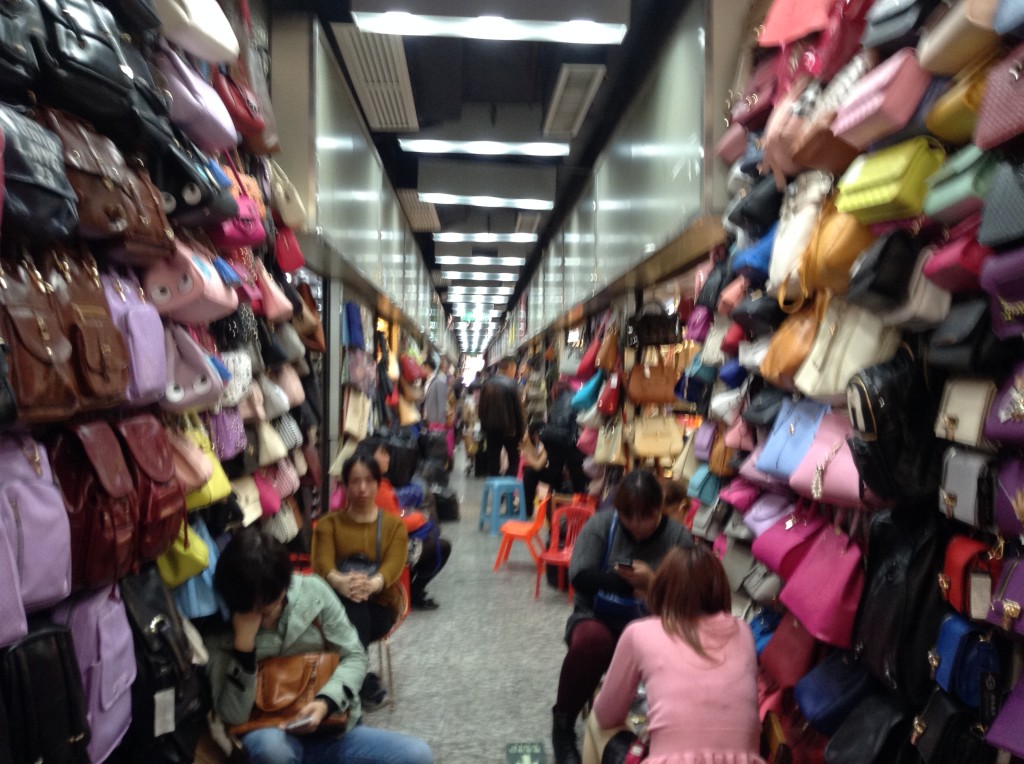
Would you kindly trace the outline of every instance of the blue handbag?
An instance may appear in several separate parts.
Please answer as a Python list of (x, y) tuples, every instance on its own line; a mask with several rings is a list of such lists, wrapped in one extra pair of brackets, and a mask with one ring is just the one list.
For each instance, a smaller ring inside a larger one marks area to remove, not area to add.
[(598, 370), (574, 395), (571, 401), (572, 408), (579, 413), (585, 411), (596, 405), (604, 378), (604, 370)]
[(214, 591), (213, 582), (217, 561), (219, 557), (219, 549), (202, 518), (193, 515), (189, 520), (188, 533), (195, 534), (206, 543), (208, 550), (208, 566), (203, 572), (189, 579), (183, 584), (170, 591), (179, 611), (188, 618), (195, 619), (209, 616), (219, 613), (226, 621), (230, 616), (229, 611), (219, 596)]
[(703, 363), (703, 354), (702, 352), (695, 355), (684, 375), (705, 385), (710, 385), (714, 383), (719, 371), (716, 367)]
[(943, 690), (955, 695), (965, 704), (975, 709), (980, 705), (981, 690), (984, 674), (999, 674), (999, 661), (998, 650), (981, 628), (954, 612), (945, 617), (941, 624), (936, 647), (928, 654), (929, 661), (935, 672), (935, 680)]
[(347, 332), (346, 346), (350, 347), (365, 348), (365, 341), (359, 304), (349, 301), (345, 303), (345, 328)]
[(739, 388), (746, 379), (748, 375), (748, 370), (740, 365), (738, 359), (733, 358), (726, 362), (719, 370), (718, 377), (729, 389)]
[(848, 651), (835, 650), (797, 682), (793, 690), (795, 699), (804, 717), (820, 733), (831, 736), (861, 700), (878, 687), (867, 668)]
[(779, 479), (788, 480), (803, 459), (811, 445), (824, 415), (828, 410), (828, 406), (806, 398), (796, 401), (788, 397), (783, 403), (763, 450), (756, 464), (757, 469)]
[[(594, 598), (594, 614), (596, 618), (617, 631), (621, 631), (630, 621), (643, 617), (649, 614), (644, 601), (635, 597), (621, 595), (599, 589)], [(618, 516), (616, 512), (613, 516), (609, 529), (606, 541), (606, 545), (600, 569), (602, 573), (609, 570), (609, 556), (615, 537), (618, 525)]]
[(721, 486), (721, 478), (711, 473), (708, 464), (704, 463), (699, 465), (688, 485), (687, 492), (688, 497), (696, 499), (704, 506), (710, 506), (716, 502)]
[(759, 610), (757, 614), (750, 623), (751, 630), (754, 638), (756, 654), (759, 657), (771, 638), (782, 618), (782, 613), (783, 612), (765, 607)]
[(769, 274), (769, 264), (778, 224), (776, 222), (761, 238), (735, 254), (732, 261), (732, 270), (736, 273), (747, 277), (750, 282), (755, 285), (764, 283), (767, 279)]

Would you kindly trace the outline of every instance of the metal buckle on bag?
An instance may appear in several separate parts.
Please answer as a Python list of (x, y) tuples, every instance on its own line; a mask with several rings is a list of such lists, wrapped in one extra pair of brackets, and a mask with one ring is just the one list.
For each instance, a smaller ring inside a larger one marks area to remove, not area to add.
[(938, 584), (940, 589), (944, 596), (947, 596), (951, 586), (951, 581), (949, 576), (944, 573), (938, 573)]
[(941, 420), (942, 425), (945, 430), (947, 440), (954, 440), (955, 432), (959, 419), (957, 415), (943, 414)]
[(1004, 629), (1008, 631), (1012, 629), (1014, 622), (1021, 616), (1021, 605), (1015, 601), (1003, 599), (1002, 602), (1002, 625)]
[(911, 740), (910, 741), (912, 745), (915, 745), (922, 735), (924, 735), (927, 729), (927, 725), (921, 717), (915, 717), (913, 723)]
[(949, 519), (953, 519), (954, 515), (954, 510), (957, 503), (957, 496), (942, 489), (940, 489), (940, 497), (945, 507), (947, 516)]
[(937, 670), (939, 667), (941, 662), (941, 658), (935, 650), (930, 650), (928, 653), (928, 661), (930, 668), (930, 679), (935, 680), (937, 674)]

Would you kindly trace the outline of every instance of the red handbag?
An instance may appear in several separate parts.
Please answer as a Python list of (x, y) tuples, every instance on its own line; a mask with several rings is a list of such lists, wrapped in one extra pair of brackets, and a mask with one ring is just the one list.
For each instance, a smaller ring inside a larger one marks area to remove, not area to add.
[(803, 52), (799, 65), (801, 70), (822, 82), (829, 82), (860, 48), (860, 41), (866, 26), (866, 18), (874, 0), (835, 0), (832, 4), (825, 27), (821, 31), (815, 43)]
[(402, 354), (399, 359), (400, 372), (401, 378), (410, 383), (423, 379), (426, 376), (422, 368), (412, 357), (407, 354)]
[(943, 596), (954, 609), (969, 618), (984, 619), (991, 603), (994, 583), (999, 580), (1002, 567), (1002, 558), (992, 554), (987, 543), (958, 534), (951, 539), (946, 550), (943, 571), (939, 576), (939, 585)]
[(250, 87), (237, 72), (228, 72), (221, 68), (217, 68), (212, 73), (212, 85), (224, 103), (235, 127), (242, 136), (258, 135), (262, 133), (266, 126), (257, 98)]
[(791, 612), (785, 614), (774, 633), (762, 652), (760, 662), (765, 673), (783, 689), (794, 687), (816, 662), (819, 652), (819, 647), (813, 636), (805, 629)]
[(278, 226), (275, 242), (275, 256), (277, 264), (281, 270), (286, 273), (294, 272), (305, 265), (305, 260), (296, 236), (293, 230), (284, 226)]
[(608, 415), (612, 415), (617, 411), (619, 407), (621, 384), (620, 373), (614, 372), (605, 382), (602, 387), (598, 398), (597, 405), (598, 410), (601, 414)]

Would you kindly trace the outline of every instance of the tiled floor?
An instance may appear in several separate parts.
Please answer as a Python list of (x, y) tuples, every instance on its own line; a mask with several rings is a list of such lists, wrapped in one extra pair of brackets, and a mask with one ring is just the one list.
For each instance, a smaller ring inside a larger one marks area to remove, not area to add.
[[(437, 611), (413, 611), (392, 639), (394, 686), (392, 692), (394, 703), (366, 716), (367, 724), (417, 735), (429, 742), (438, 764), (504, 764), (508, 743), (541, 742), (551, 763), (550, 730), (557, 675), (566, 649), (561, 637), (570, 608), (564, 592), (557, 592), (542, 581), (540, 599), (534, 600), (535, 567), (524, 546), (515, 544), (509, 563), (496, 573), (492, 571), (499, 541), (478, 528), (482, 480), (464, 476), (461, 448), (450, 482), (460, 496), (462, 521), (442, 524), (442, 532), (454, 544), (450, 562), (430, 586), (429, 593), (442, 605)], [(376, 671), (378, 648), (371, 645), (371, 667)]]

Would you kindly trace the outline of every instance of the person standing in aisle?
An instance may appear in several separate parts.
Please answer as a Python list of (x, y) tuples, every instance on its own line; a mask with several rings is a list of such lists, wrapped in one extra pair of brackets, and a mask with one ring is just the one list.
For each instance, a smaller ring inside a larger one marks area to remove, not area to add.
[(423, 419), (430, 438), (444, 441), (444, 460), (446, 468), (450, 467), (451, 450), (448, 435), (448, 382), (443, 370), (439, 372), (437, 362), (430, 357), (422, 364), (428, 372), (428, 376), (424, 384), (423, 405)]
[(515, 359), (507, 355), (498, 363), (498, 373), (484, 384), (481, 390), (479, 408), (479, 418), (486, 440), (487, 475), (492, 477), (501, 475), (500, 457), (503, 448), (508, 457), (508, 466), (505, 475), (516, 476), (520, 458), (519, 445), (525, 433), (525, 421), (519, 390), (514, 378), (517, 366)]

